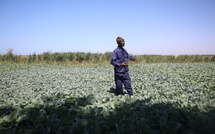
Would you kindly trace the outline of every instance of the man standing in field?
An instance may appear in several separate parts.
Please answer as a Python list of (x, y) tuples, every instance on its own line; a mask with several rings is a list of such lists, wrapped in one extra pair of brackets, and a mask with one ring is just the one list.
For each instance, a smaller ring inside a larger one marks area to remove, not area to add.
[(123, 94), (122, 85), (123, 84), (129, 95), (132, 96), (133, 94), (131, 83), (131, 80), (128, 71), (129, 71), (128, 64), (128, 59), (135, 61), (137, 59), (129, 55), (127, 51), (123, 48), (125, 46), (125, 42), (123, 38), (121, 37), (117, 37), (116, 41), (118, 45), (118, 47), (113, 51), (111, 59), (111, 63), (114, 67), (114, 75), (116, 87), (116, 95), (120, 95)]

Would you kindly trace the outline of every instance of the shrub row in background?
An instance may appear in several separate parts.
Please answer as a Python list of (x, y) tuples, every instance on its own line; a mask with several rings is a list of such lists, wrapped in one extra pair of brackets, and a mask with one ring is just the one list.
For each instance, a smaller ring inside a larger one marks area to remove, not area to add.
[[(27, 64), (109, 64), (112, 52), (100, 53), (93, 53), (87, 52), (89, 53), (79, 52), (65, 52), (61, 53), (57, 52), (53, 53), (49, 52), (45, 52), (41, 54), (35, 54), (37, 53), (30, 54), (26, 56), (18, 55), (16, 55), (10, 52), (4, 55), (0, 55), (0, 63), (6, 63)], [(135, 56), (138, 60), (134, 63), (177, 63), (196, 62), (215, 62), (215, 55), (177, 55), (179, 56), (171, 55), (132, 55)]]

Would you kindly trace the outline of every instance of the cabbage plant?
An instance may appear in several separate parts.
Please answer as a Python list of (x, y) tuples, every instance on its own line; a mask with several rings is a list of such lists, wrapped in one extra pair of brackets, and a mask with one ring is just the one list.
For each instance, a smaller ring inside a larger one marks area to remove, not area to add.
[(114, 134), (149, 133), (147, 134), (156, 133), (213, 133), (215, 130), (214, 126), (215, 122), (215, 63), (179, 63), (177, 64), (163, 63), (161, 64), (135, 64), (130, 66), (130, 74), (135, 97), (130, 98), (124, 90), (124, 95), (119, 96), (115, 96), (115, 89), (113, 69), (111, 65), (76, 66), (66, 65), (8, 65), (0, 64), (0, 133), (36, 133), (56, 133), (60, 134), (71, 133), (110, 133)]

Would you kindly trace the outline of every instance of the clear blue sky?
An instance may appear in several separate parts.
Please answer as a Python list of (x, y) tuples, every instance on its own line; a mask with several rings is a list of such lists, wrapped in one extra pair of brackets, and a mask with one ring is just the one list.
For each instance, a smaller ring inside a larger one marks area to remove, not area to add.
[(40, 54), (47, 51), (54, 52), (84, 52), (101, 53), (113, 51), (117, 46), (115, 41), (116, 37), (120, 36), (124, 38), (126, 43), (125, 48), (130, 54), (160, 54), (164, 55), (195, 54), (215, 54), (215, 0), (0, 0), (0, 54), (5, 54), (9, 48), (14, 49), (14, 54), (27, 55), (35, 53)]

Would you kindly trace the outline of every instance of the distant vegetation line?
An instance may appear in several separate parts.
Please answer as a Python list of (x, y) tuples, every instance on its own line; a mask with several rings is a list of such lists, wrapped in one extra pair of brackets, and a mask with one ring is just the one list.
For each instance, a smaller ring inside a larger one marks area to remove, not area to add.
[[(110, 60), (112, 53), (113, 52), (99, 53), (95, 53), (87, 52), (89, 53), (79, 52), (63, 52), (61, 53), (57, 52), (53, 53), (49, 52), (45, 52), (41, 54), (35, 54), (37, 53), (30, 54), (26, 56), (20, 55), (15, 55), (12, 50), (10, 50), (6, 53), (8, 54), (0, 55), (0, 63), (3, 64), (54, 64), (82, 64), (86, 65), (91, 64), (110, 64)], [(176, 55), (178, 56), (172, 55), (131, 55), (138, 59), (137, 60), (136, 62), (129, 62), (132, 63), (180, 63), (199, 62), (215, 62), (215, 55)]]

